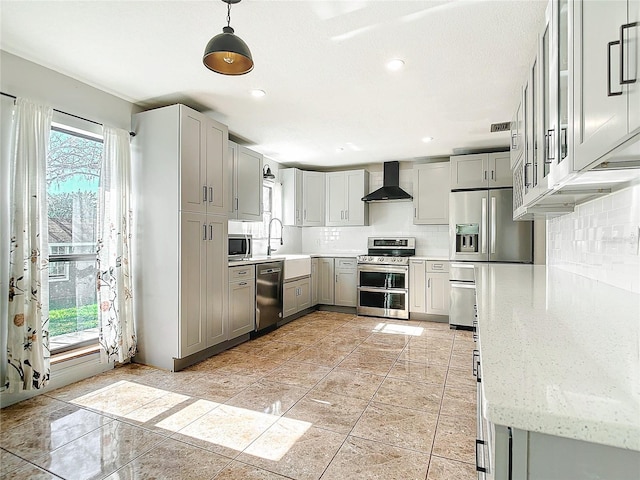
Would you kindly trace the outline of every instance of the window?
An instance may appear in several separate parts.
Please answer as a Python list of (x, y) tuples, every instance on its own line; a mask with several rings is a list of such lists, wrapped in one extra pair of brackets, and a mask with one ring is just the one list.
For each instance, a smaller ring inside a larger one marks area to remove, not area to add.
[[(62, 281), (69, 281), (69, 262), (54, 262), (49, 264), (49, 282)], [(63, 255), (69, 252), (70, 248), (68, 245), (52, 244), (50, 242), (49, 247), (50, 257), (52, 256)]]
[(49, 301), (51, 350), (53, 354), (92, 343), (97, 343), (98, 329), (96, 290), (96, 274), (97, 210), (99, 179), (102, 159), (102, 141), (94, 135), (57, 124), (52, 127), (47, 165), (48, 228), (49, 242)]
[(262, 231), (264, 232), (261, 236), (267, 239), (268, 233), (268, 229), (269, 223), (273, 216), (272, 207), (273, 209), (273, 194), (274, 186), (273, 182), (263, 181), (263, 195), (262, 202), (263, 218)]

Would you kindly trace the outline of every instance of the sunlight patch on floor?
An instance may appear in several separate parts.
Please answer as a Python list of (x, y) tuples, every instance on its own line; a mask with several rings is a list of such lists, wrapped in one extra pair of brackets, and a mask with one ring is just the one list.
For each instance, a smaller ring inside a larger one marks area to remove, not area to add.
[(403, 335), (418, 336), (422, 336), (425, 328), (414, 326), (393, 324), (381, 322), (371, 331), (374, 333), (381, 333)]
[[(277, 461), (281, 459), (304, 433), (311, 427), (312, 423), (278, 416), (200, 399), (186, 406), (158, 422), (154, 426), (202, 441), (214, 444), (240, 452), (245, 451), (249, 454), (270, 460)], [(120, 381), (72, 400), (72, 403), (108, 414), (114, 415), (144, 423), (149, 422), (192, 398), (188, 396), (128, 381)], [(253, 446), (253, 441), (260, 447)]]

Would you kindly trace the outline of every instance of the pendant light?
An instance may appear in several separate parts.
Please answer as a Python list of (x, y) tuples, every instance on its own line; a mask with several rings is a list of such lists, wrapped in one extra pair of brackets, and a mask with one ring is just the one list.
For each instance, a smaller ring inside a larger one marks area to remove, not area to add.
[(215, 72), (226, 75), (240, 75), (248, 73), (253, 69), (254, 65), (251, 53), (246, 43), (240, 38), (234, 34), (234, 30), (230, 25), (230, 14), (231, 4), (235, 4), (240, 2), (240, 0), (221, 0), (227, 4), (227, 26), (223, 28), (223, 33), (217, 35), (209, 41), (204, 51), (203, 62), (206, 67)]

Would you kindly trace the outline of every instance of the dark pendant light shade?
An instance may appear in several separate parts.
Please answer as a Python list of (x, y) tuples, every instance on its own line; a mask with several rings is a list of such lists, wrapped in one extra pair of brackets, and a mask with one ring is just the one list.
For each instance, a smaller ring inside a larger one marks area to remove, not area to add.
[(203, 57), (203, 62), (206, 67), (215, 72), (226, 75), (240, 75), (248, 73), (253, 69), (254, 65), (251, 53), (246, 43), (240, 38), (234, 34), (234, 29), (229, 26), (230, 22), (230, 4), (237, 3), (241, 0), (221, 0), (228, 4), (227, 26), (223, 28), (223, 33), (217, 35), (210, 40), (205, 49)]

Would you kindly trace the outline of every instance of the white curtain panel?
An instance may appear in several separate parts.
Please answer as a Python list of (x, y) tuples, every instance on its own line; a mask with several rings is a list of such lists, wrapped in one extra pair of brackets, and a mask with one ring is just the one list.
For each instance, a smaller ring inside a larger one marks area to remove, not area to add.
[(7, 381), (9, 391), (41, 389), (48, 383), (50, 375), (48, 287), (48, 218), (46, 192), (46, 163), (52, 115), (52, 108), (19, 98), (16, 102), (16, 114), (14, 118), (11, 196), (11, 231), (7, 353), (8, 360)]
[(104, 126), (104, 136), (103, 160), (100, 179), (98, 214), (97, 278), (98, 311), (100, 331), (99, 342), (109, 361), (125, 362), (135, 355), (137, 342), (134, 319), (131, 267), (131, 228), (132, 224), (131, 187), (131, 159), (129, 133), (125, 130)]

